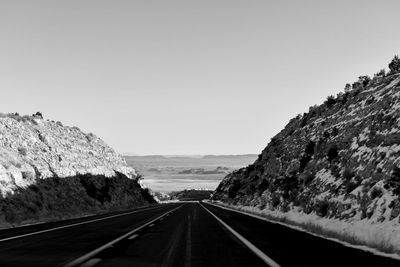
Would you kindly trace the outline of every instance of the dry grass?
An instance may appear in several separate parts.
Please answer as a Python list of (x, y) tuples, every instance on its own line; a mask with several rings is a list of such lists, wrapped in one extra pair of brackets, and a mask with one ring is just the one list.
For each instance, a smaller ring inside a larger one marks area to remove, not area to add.
[(357, 246), (362, 246), (367, 248), (371, 248), (383, 253), (394, 254), (398, 257), (400, 254), (400, 239), (399, 241), (400, 231), (399, 226), (393, 223), (389, 225), (375, 225), (365, 222), (353, 223), (330, 219), (322, 218), (318, 219), (316, 215), (308, 215), (303, 213), (291, 214), (275, 211), (261, 210), (255, 207), (231, 205), (219, 202), (218, 204), (224, 206), (237, 210), (263, 217), (272, 222), (277, 222), (296, 229), (301, 230), (326, 238), (334, 239), (346, 243)]

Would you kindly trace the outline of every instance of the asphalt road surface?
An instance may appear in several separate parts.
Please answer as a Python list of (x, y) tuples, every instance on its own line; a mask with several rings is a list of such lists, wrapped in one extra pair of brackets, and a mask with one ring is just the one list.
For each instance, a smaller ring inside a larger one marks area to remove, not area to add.
[(61, 266), (65, 267), (140, 266), (274, 266), (400, 266), (400, 261), (352, 248), (299, 231), (205, 203), (192, 202), (167, 204), (120, 213), (76, 219), (62, 222), (23, 227), (0, 231), (0, 266)]

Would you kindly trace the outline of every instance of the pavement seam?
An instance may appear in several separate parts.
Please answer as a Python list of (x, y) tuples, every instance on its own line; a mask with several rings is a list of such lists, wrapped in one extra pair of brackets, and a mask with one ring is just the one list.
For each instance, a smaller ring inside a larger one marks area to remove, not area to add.
[(72, 267), (79, 266), (83, 264), (99, 253), (108, 248), (112, 246), (116, 243), (130, 236), (131, 236), (138, 231), (144, 228), (158, 220), (168, 214), (182, 207), (184, 205), (180, 205), (180, 206), (169, 211), (142, 225), (117, 238), (96, 249), (91, 251), (92, 252), (87, 253), (80, 257), (64, 265), (64, 267)]
[(249, 241), (237, 232), (231, 227), (200, 203), (201, 206), (209, 213), (222, 225), (228, 230), (237, 238), (249, 249), (268, 265), (268, 266), (273, 267), (279, 267), (281, 266), (264, 253)]

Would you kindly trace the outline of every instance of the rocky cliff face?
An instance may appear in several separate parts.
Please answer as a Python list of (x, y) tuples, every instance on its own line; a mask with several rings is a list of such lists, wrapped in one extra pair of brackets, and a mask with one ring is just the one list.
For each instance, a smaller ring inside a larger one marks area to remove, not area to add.
[(4, 115), (0, 120), (0, 191), (3, 196), (14, 191), (18, 187), (25, 187), (34, 183), (38, 179), (43, 179), (51, 177), (69, 177), (81, 174), (103, 175), (107, 177), (113, 177), (118, 172), (123, 174), (130, 178), (136, 178), (135, 170), (127, 166), (124, 159), (98, 137), (92, 134), (85, 134), (76, 127), (68, 127), (56, 122), (47, 121), (37, 117), (8, 115)]
[(360, 81), (354, 84), (352, 89), (335, 97), (329, 97), (322, 105), (311, 107), (309, 112), (292, 119), (281, 132), (274, 136), (253, 164), (232, 173), (225, 177), (215, 192), (213, 198), (237, 205), (251, 206), (261, 210), (284, 214), (290, 212), (322, 218), (349, 222), (362, 221), (370, 225), (388, 223), (394, 226), (399, 225), (400, 216), (400, 73), (389, 75), (377, 75), (371, 80), (366, 77), (360, 77)]
[(153, 203), (154, 200), (146, 189), (142, 187), (134, 169), (128, 166), (123, 158), (98, 137), (92, 134), (85, 134), (76, 127), (67, 127), (58, 122), (44, 120), (39, 116), (21, 116), (13, 114), (4, 115), (0, 115), (0, 194), (0, 226), (8, 226), (30, 221), (78, 216), (84, 214), (128, 208)]

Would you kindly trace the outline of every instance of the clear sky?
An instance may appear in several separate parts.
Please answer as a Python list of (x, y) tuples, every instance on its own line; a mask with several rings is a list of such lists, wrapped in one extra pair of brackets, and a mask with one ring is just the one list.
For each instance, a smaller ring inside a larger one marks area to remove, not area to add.
[(386, 66), (394, 54), (400, 54), (400, 0), (316, 1), (189, 0), (131, 0), (90, 0), (40, 1), (0, 0), (0, 112), (17, 112), (28, 115), (40, 110), (46, 118), (62, 121), (65, 125), (76, 126), (87, 132), (93, 132), (121, 153), (132, 152), (139, 154), (226, 154), (259, 153), (276, 133), (293, 117), (308, 110), (308, 106), (322, 103), (327, 96), (341, 91), (346, 83), (355, 81), (359, 75), (371, 75)]

